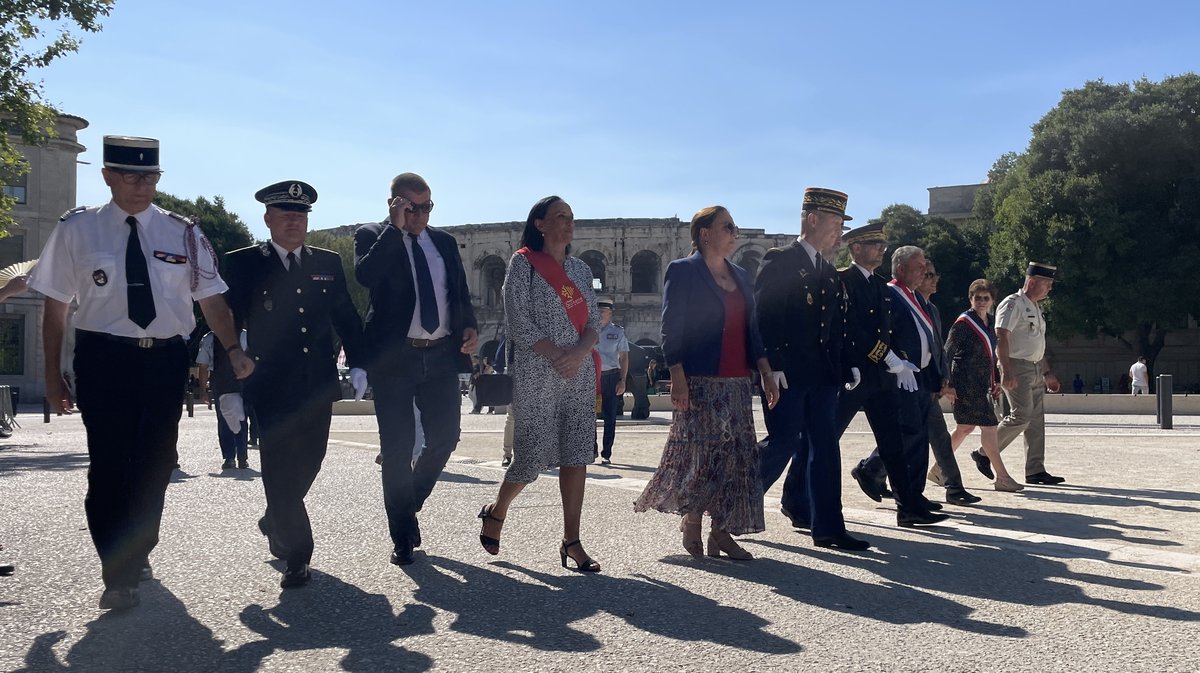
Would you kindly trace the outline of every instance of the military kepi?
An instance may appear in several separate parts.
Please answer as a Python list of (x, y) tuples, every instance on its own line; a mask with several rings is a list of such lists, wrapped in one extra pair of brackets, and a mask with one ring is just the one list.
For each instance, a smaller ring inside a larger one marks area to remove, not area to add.
[(859, 243), (888, 242), (884, 233), (884, 222), (881, 220), (869, 223), (846, 232), (842, 235), (842, 239), (845, 244)]
[(613, 300), (606, 298), (602, 298), (597, 300), (597, 308), (606, 308), (612, 310), (614, 306)]
[(1057, 268), (1051, 265), (1037, 262), (1030, 262), (1027, 268), (1026, 276), (1031, 277), (1039, 276), (1054, 279)]
[(847, 193), (825, 188), (809, 187), (804, 190), (802, 210), (807, 211), (817, 211), (831, 213), (840, 216), (847, 221), (854, 219), (845, 213), (848, 197)]
[(255, 195), (255, 199), (269, 207), (298, 212), (310, 212), (312, 204), (316, 202), (318, 196), (316, 190), (310, 185), (304, 182), (295, 180), (289, 180), (276, 183), (259, 190)]
[(110, 169), (147, 172), (157, 172), (161, 171), (159, 164), (159, 141), (153, 138), (107, 135), (103, 139), (103, 166)]

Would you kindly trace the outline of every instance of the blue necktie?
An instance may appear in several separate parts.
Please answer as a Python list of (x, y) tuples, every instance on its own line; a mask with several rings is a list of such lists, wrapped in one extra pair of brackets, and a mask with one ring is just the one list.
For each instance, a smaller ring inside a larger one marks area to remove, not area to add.
[(433, 283), (427, 259), (419, 244), (417, 235), (410, 233), (413, 261), (416, 274), (421, 327), (428, 333), (432, 335), (440, 325), (438, 310), (433, 287)]

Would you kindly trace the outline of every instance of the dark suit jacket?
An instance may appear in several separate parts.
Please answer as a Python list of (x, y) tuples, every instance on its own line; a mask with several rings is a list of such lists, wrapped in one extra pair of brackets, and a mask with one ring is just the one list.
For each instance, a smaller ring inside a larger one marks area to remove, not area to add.
[(895, 386), (895, 377), (887, 372), (887, 364), (883, 361), (891, 347), (892, 329), (892, 293), (886, 286), (887, 280), (875, 273), (869, 280), (858, 268), (852, 266), (839, 272), (846, 294), (847, 309), (845, 331), (846, 337), (843, 353), (847, 366), (859, 368), (862, 378), (861, 385), (868, 389), (890, 388)]
[[(403, 233), (386, 220), (380, 223), (364, 224), (354, 233), (355, 253), (355, 273), (358, 281), (369, 289), (370, 303), (366, 318), (365, 336), (369, 353), (368, 368), (396, 369), (400, 363), (400, 349), (406, 338), (417, 304), (417, 295), (409, 257), (404, 245)], [(459, 353), (464, 329), (477, 327), (463, 265), (456, 240), (452, 235), (429, 227), (428, 232), (445, 265), (447, 282), (450, 337), (447, 341), (446, 349), (451, 355)]]
[(781, 370), (786, 373), (789, 387), (809, 385), (838, 385), (851, 380), (849, 369), (843, 362), (844, 299), (841, 282), (836, 270), (826, 261), (816, 270), (804, 247), (797, 241), (788, 246), (772, 249), (766, 254), (756, 282), (757, 321), (763, 344), (773, 370)]
[[(921, 357), (921, 343), (919, 330), (906, 303), (895, 296), (894, 291), (889, 288), (888, 292), (893, 292), (893, 332), (892, 345), (898, 356), (919, 366)], [(925, 301), (920, 293), (913, 292), (918, 302), (933, 319), (935, 332), (929, 345), (931, 356), (930, 363), (918, 373), (916, 377), (921, 389), (933, 393), (940, 391), (945, 369), (945, 357), (940, 335), (940, 319), (936, 315), (931, 303)]]
[(336, 362), (338, 352), (334, 337), (335, 329), (347, 354), (347, 363), (354, 368), (362, 365), (362, 323), (349, 295), (340, 257), (336, 252), (304, 246), (300, 258), (301, 271), (298, 277), (289, 274), (270, 242), (260, 244), (227, 253), (225, 279), (229, 287), (227, 298), (238, 327), (247, 329), (248, 354), (255, 362), (255, 371), (245, 383), (244, 392), (249, 402), (263, 408), (296, 408), (309, 401), (334, 401), (341, 397)]
[[(662, 319), (663, 351), (667, 365), (682, 364), (686, 375), (703, 376), (715, 376), (719, 369), (725, 317), (724, 292), (717, 284), (700, 253), (696, 252), (689, 257), (673, 261), (668, 266), (665, 277)], [(754, 299), (747, 271), (730, 262), (734, 278), (744, 298), (748, 318), (745, 331), (747, 364), (751, 372), (757, 369), (757, 360), (765, 354), (754, 320)]]

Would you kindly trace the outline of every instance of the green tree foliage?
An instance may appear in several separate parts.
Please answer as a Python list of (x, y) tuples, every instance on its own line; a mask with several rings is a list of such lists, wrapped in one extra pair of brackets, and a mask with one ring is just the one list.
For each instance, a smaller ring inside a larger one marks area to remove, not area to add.
[(214, 248), (219, 260), (223, 263), (225, 253), (253, 244), (253, 239), (246, 225), (237, 214), (227, 211), (223, 197), (217, 195), (211, 201), (202, 196), (190, 200), (159, 192), (155, 199), (155, 203), (165, 209), (187, 217), (198, 225)]
[(1059, 104), (1035, 124), (1028, 150), (1008, 165), (988, 195), (995, 230), (991, 237), (990, 272), (1017, 283), (1028, 261), (1042, 261), (1059, 266), (1058, 281), (1047, 306), (1053, 317), (1049, 325), (1056, 334), (1112, 335), (1152, 365), (1170, 329), (1183, 323), (1187, 315), (1200, 315), (1200, 274), (1195, 273), (1194, 262), (1200, 255), (1200, 75), (1187, 74), (1155, 82), (1144, 79), (1128, 84), (1086, 83), (1082, 88), (1065, 92)]
[(982, 276), (988, 260), (986, 227), (976, 222), (956, 224), (938, 216), (927, 215), (906, 204), (894, 204), (885, 208), (880, 215), (889, 241), (889, 251), (879, 272), (889, 278), (891, 271), (891, 252), (903, 245), (914, 245), (922, 248), (941, 276), (939, 290), (933, 299), (943, 316), (943, 326), (947, 331), (955, 316), (967, 308), (967, 289), (972, 281)]
[[(57, 111), (44, 102), (41, 82), (31, 79), (32, 72), (48, 65), (59, 57), (78, 50), (79, 42), (70, 32), (74, 28), (88, 32), (98, 32), (101, 27), (97, 18), (109, 15), (114, 0), (0, 0), (0, 127), (0, 179), (5, 184), (11, 184), (29, 171), (28, 164), (9, 138), (10, 134), (28, 145), (44, 144), (54, 136)], [(14, 200), (0, 193), (0, 234), (14, 222), (11, 214)]]
[(355, 277), (354, 268), (354, 245), (352, 236), (342, 236), (326, 231), (310, 231), (306, 239), (306, 245), (322, 248), (336, 252), (340, 255), (347, 282), (348, 289), (355, 306), (361, 316), (365, 317), (369, 301), (369, 292), (365, 287), (359, 284)]

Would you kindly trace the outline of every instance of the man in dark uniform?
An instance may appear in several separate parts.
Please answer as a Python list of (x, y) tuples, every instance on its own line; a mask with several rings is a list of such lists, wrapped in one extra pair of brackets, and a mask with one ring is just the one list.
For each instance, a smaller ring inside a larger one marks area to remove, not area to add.
[[(75, 393), (87, 433), (89, 468), (85, 507), (90, 533), (101, 560), (105, 589), (99, 603), (101, 609), (129, 608), (140, 604), (137, 584), (153, 576), (147, 558), (157, 544), (166, 489), (177, 460), (176, 444), (190, 360), (184, 339), (195, 327), (193, 301), (198, 303), (211, 329), (226, 343), (237, 344), (232, 317), (221, 294), (227, 287), (217, 273), (215, 257), (202, 233), (187, 219), (152, 205), (161, 172), (157, 139), (105, 135), (102, 174), (113, 200), (101, 207), (80, 207), (66, 213), (47, 241), (29, 286), (45, 295), (43, 330), (48, 404), (52, 410), (69, 414), (72, 402), (61, 364), (70, 303), (79, 300), (73, 317)], [(236, 345), (229, 356), (236, 377), (245, 378), (255, 366)]]
[(260, 456), (267, 507), (258, 527), (268, 538), (271, 553), (286, 562), (281, 588), (299, 587), (307, 583), (313, 548), (312, 531), (304, 499), (319, 471), (326, 452), (333, 402), (341, 397), (336, 361), (338, 353), (334, 332), (344, 348), (356, 391), (366, 388), (366, 374), (357, 365), (362, 356), (362, 323), (349, 295), (339, 254), (305, 245), (310, 207), (318, 198), (315, 189), (301, 181), (284, 181), (259, 190), (254, 197), (266, 205), (264, 219), (272, 235), (268, 242), (226, 253), (229, 303), (239, 326), (247, 330), (248, 351), (258, 368), (244, 386), (245, 399), (255, 407), (260, 428)]
[[(907, 464), (904, 458), (899, 415), (899, 379), (915, 379), (914, 374), (891, 349), (893, 329), (893, 295), (885, 280), (873, 272), (881, 265), (887, 245), (882, 222), (878, 221), (843, 234), (854, 263), (839, 273), (847, 294), (846, 356), (854, 372), (862, 378), (858, 386), (841, 393), (838, 408), (838, 433), (839, 439), (860, 409), (865, 412), (877, 444), (876, 452), (896, 488), (898, 525), (932, 524), (945, 519), (945, 515), (928, 512), (909, 485)], [(857, 466), (851, 473), (869, 497), (878, 502), (882, 500), (876, 482), (865, 478)]]
[[(434, 205), (428, 184), (416, 173), (403, 173), (392, 180), (388, 202), (389, 218), (380, 223), (362, 225), (355, 233), (355, 267), (357, 280), (370, 290), (370, 303), (364, 328), (370, 356), (367, 368), (372, 380), (381, 447), (384, 498), (393, 548), (391, 563), (404, 566), (414, 561), (413, 549), (422, 545), (417, 516), (459, 440), (461, 403), (457, 373), (470, 371), (469, 356), (477, 347), (477, 325), (457, 242), (452, 235), (427, 226)], [(414, 402), (425, 434), (425, 446), (414, 468), (413, 461), (415, 430)]]
[[(756, 281), (757, 324), (781, 395), (776, 407), (766, 411), (768, 438), (762, 443), (761, 464), (764, 492), (777, 480), (790, 458), (792, 466), (784, 487), (782, 507), (790, 519), (810, 522), (815, 545), (860, 551), (869, 548), (870, 544), (846, 533), (840, 498), (840, 454), (835, 425), (838, 393), (843, 384), (852, 380), (848, 367), (843, 366), (844, 299), (840, 280), (834, 267), (820, 255), (819, 251), (835, 247), (845, 219), (846, 194), (831, 189), (809, 188), (804, 192), (801, 237), (790, 246), (768, 250)], [(801, 485), (807, 484), (807, 498)]]

